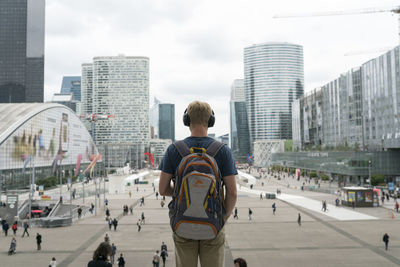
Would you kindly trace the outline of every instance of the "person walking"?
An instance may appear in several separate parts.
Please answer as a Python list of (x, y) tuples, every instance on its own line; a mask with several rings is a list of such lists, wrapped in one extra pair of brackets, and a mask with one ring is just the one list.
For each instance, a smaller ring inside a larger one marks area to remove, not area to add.
[(234, 212), (234, 216), (233, 217), (234, 219), (238, 219), (238, 211), (237, 207), (235, 207)]
[(22, 235), (23, 238), (25, 236), (25, 232), (29, 238), (29, 234), (28, 230), (29, 226), (28, 222), (24, 222), (24, 231)]
[(80, 219), (82, 214), (82, 209), (80, 206), (77, 211), (78, 215), (78, 219)]
[(125, 261), (123, 257), (123, 255), (121, 252), (120, 256), (117, 261), (118, 261), (118, 267), (124, 267), (125, 265)]
[(41, 250), (42, 237), (38, 232), (36, 236), (37, 250)]
[(129, 211), (130, 209), (130, 214), (133, 215), (133, 206), (130, 206)]
[(160, 260), (159, 251), (157, 250), (154, 255), (153, 258), (153, 262), (152, 260), (153, 264), (153, 267), (159, 267)]
[(142, 195), (140, 202), (140, 206), (145, 205), (144, 202), (144, 198)]
[(91, 203), (91, 208), (89, 210), (91, 213), (92, 215), (94, 210), (94, 205), (95, 204)]
[(112, 265), (108, 260), (108, 259), (111, 254), (112, 250), (111, 245), (107, 242), (102, 242), (96, 249), (93, 254), (93, 256), (92, 260), (88, 263), (87, 267), (112, 267)]
[(260, 193), (260, 200), (263, 200), (263, 195), (264, 194)]
[(110, 258), (112, 264), (114, 264), (114, 261), (116, 253), (117, 248), (113, 242), (111, 246), (112, 250)]
[(109, 228), (110, 231), (112, 227), (112, 222), (113, 222), (111, 218), (110, 217), (107, 221)]
[(166, 250), (161, 250), (161, 251), (160, 255), (163, 262), (163, 267), (165, 267), (166, 257), (168, 257), (168, 254)]
[(276, 206), (275, 201), (272, 205), (273, 213), (274, 216), (276, 211)]
[(49, 267), (56, 267), (56, 259), (57, 258), (53, 257), (49, 264)]
[(157, 191), (155, 195), (156, 195), (156, 200), (158, 200), (159, 193)]
[(399, 212), (399, 204), (397, 200), (396, 199), (395, 205), (395, 209), (398, 214)]
[(251, 217), (253, 213), (251, 209), (249, 208), (248, 214), (250, 222), (252, 219), (252, 217)]
[(108, 207), (107, 208), (105, 213), (108, 218), (110, 215), (110, 211)]
[(299, 226), (301, 226), (301, 215), (302, 214), (298, 213), (298, 217), (297, 221)]
[(16, 239), (13, 237), (11, 241), (10, 247), (8, 252), (8, 256), (9, 255), (15, 254), (16, 246)]
[(104, 242), (109, 243), (110, 241), (110, 239), (107, 233), (104, 238)]
[(137, 224), (138, 228), (138, 232), (142, 231), (141, 230), (141, 223), (140, 219), (138, 219)]
[(6, 236), (8, 236), (9, 224), (6, 222), (4, 222), (2, 228), (5, 235)]
[(145, 224), (145, 219), (144, 212), (142, 212), (141, 217), (141, 223), (144, 224)]
[(385, 244), (385, 250), (388, 250), (389, 236), (386, 232), (383, 237), (383, 241)]
[(118, 222), (116, 218), (115, 217), (112, 223), (114, 227), (114, 231), (116, 231), (118, 224)]
[(17, 221), (15, 221), (12, 226), (13, 234), (15, 237), (16, 233), (18, 226)]

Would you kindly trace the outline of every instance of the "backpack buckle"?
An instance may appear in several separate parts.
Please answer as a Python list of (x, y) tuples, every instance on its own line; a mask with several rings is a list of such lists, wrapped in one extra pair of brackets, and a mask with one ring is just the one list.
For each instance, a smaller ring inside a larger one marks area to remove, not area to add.
[(201, 147), (192, 147), (189, 149), (190, 153), (190, 154), (194, 154), (195, 153), (195, 149), (196, 150), (202, 151), (200, 152), (204, 154), (206, 153), (206, 149)]

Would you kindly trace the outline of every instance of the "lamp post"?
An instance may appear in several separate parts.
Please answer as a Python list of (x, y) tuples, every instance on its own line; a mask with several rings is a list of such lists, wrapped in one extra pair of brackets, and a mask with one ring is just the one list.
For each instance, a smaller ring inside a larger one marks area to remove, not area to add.
[(371, 166), (372, 162), (370, 159), (368, 162), (369, 179), (369, 188), (371, 188)]

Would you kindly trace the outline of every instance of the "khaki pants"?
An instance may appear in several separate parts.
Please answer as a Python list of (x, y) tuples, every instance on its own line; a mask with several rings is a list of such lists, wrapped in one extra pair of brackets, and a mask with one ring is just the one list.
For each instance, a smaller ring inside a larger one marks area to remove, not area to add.
[(224, 266), (224, 256), (225, 252), (224, 248), (225, 242), (225, 232), (224, 227), (218, 234), (216, 238), (211, 240), (194, 240), (182, 238), (178, 236), (174, 233), (173, 237), (175, 245), (175, 253), (176, 267), (197, 267), (198, 262), (198, 258), (200, 258), (200, 263), (202, 267), (220, 267)]

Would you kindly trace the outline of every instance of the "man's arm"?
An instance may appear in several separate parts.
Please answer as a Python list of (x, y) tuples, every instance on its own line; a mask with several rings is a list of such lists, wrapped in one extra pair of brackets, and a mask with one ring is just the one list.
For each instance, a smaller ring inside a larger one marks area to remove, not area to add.
[(172, 174), (161, 172), (160, 176), (159, 187), (159, 191), (160, 195), (165, 196), (172, 196), (174, 191), (174, 187), (171, 184)]
[(228, 219), (230, 215), (231, 215), (236, 203), (237, 199), (237, 195), (236, 182), (235, 175), (229, 175), (231, 176), (227, 176), (223, 177), (223, 178), (225, 185), (226, 193), (225, 204), (226, 212), (227, 212), (226, 216), (226, 220)]

